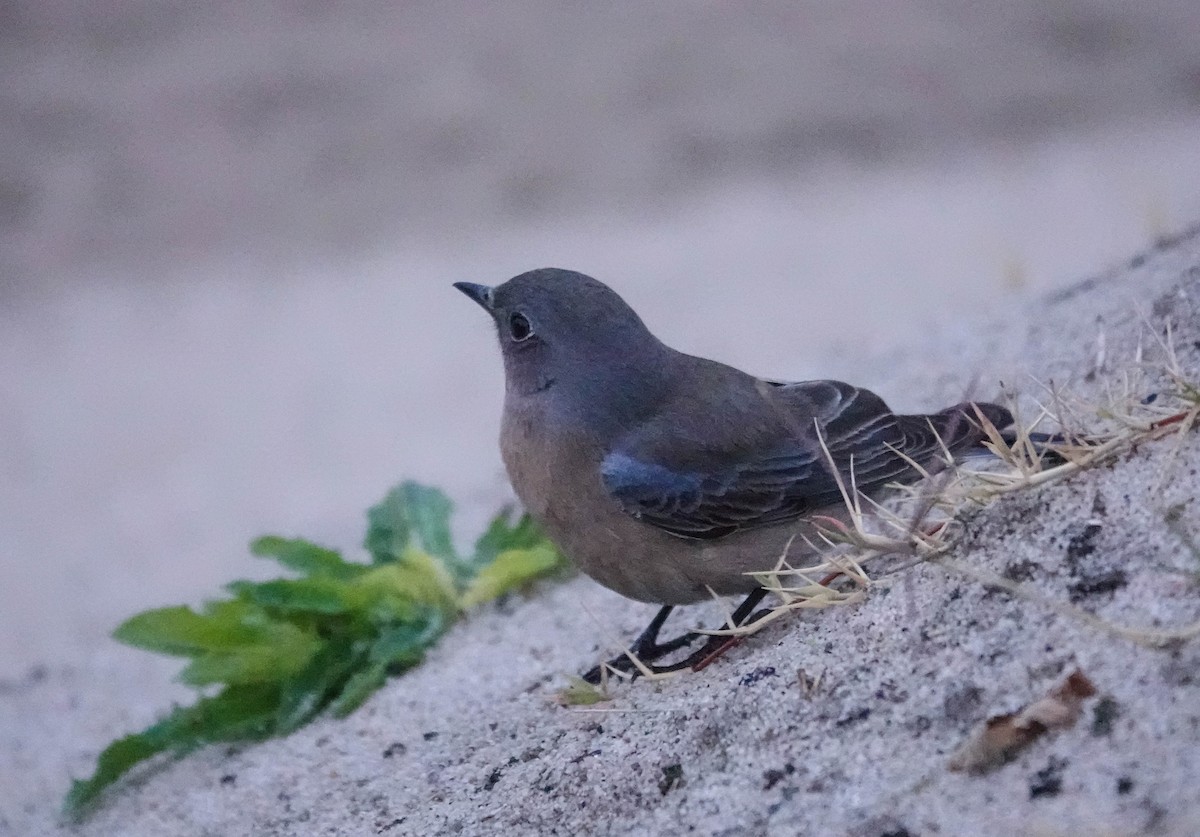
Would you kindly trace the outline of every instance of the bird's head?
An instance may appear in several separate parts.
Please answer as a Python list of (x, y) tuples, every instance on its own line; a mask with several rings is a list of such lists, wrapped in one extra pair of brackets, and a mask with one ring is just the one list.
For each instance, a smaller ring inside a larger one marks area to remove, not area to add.
[(483, 307), (495, 321), (505, 367), (508, 396), (523, 397), (545, 394), (556, 400), (565, 399), (563, 406), (572, 412), (584, 409), (589, 401), (598, 399), (621, 411), (629, 400), (644, 401), (643, 391), (660, 386), (665, 356), (671, 352), (653, 336), (633, 309), (606, 285), (581, 273), (555, 268), (546, 268), (523, 273), (494, 288), (462, 281), (454, 286)]

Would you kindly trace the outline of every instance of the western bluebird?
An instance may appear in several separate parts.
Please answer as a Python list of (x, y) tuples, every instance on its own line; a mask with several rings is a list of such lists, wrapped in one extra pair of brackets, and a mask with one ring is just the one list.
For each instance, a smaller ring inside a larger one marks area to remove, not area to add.
[[(831, 459), (848, 486), (851, 466), (858, 491), (877, 496), (887, 484), (917, 481), (921, 467), (936, 471), (947, 449), (955, 455), (980, 447), (986, 437), (975, 410), (999, 429), (1012, 423), (1010, 412), (995, 404), (966, 402), (931, 415), (896, 415), (872, 392), (837, 381), (778, 382), (761, 379), (720, 363), (679, 352), (658, 341), (628, 304), (605, 284), (577, 272), (545, 268), (522, 274), (494, 288), (463, 282), (454, 286), (481, 305), (495, 320), (504, 362), (506, 389), (501, 438), (503, 460), (517, 496), (546, 533), (583, 572), (621, 595), (664, 606), (631, 649), (644, 661), (656, 660), (698, 638), (695, 632), (661, 644), (656, 637), (672, 608), (718, 594), (748, 594), (734, 615), (735, 624), (745, 624), (766, 592), (749, 573), (772, 570), (787, 549), (794, 557), (814, 530), (813, 514), (847, 518)], [(716, 646), (712, 641), (685, 661), (653, 670), (675, 670), (698, 662)], [(631, 672), (630, 660), (622, 656), (609, 665)], [(585, 676), (596, 682), (599, 666)]]

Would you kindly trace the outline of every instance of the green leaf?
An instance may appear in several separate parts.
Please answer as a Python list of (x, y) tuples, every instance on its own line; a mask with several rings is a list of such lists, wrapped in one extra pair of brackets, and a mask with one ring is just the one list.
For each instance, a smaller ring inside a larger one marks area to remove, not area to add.
[(417, 542), (427, 553), (452, 563), (458, 560), (453, 547), (450, 526), (450, 516), (453, 510), (453, 504), (440, 489), (425, 486), (410, 481), (402, 484), (401, 488), (406, 495), (412, 530)]
[(283, 683), (276, 719), (276, 732), (280, 735), (286, 735), (308, 722), (322, 710), (336, 692), (364, 662), (366, 654), (365, 642), (356, 642), (343, 637), (331, 640), (315, 655), (303, 670)]
[(275, 684), (230, 685), (215, 696), (203, 699), (187, 710), (186, 718), (188, 731), (193, 741), (199, 745), (220, 741), (257, 740), (273, 735), (275, 714), (279, 703), (279, 687)]
[(253, 541), (250, 546), (251, 552), (257, 556), (273, 558), (283, 565), (305, 575), (342, 579), (353, 578), (365, 569), (364, 565), (346, 562), (338, 552), (315, 544), (303, 539), (289, 539), (278, 536), (264, 536)]
[(451, 613), (457, 609), (455, 583), (443, 565), (424, 552), (414, 549), (407, 549), (398, 561), (375, 568), (356, 581), (356, 588), (374, 593), (379, 603), (389, 598), (407, 600), (417, 604), (434, 605), (444, 612)]
[(491, 563), (501, 552), (518, 549), (528, 549), (548, 542), (530, 516), (525, 514), (518, 517), (516, 523), (512, 523), (513, 514), (511, 509), (504, 509), (492, 520), (487, 529), (475, 544), (473, 564), (478, 567)]
[(94, 773), (88, 780), (74, 780), (64, 803), (64, 815), (73, 820), (78, 820), (100, 793), (130, 769), (139, 763), (171, 748), (173, 743), (162, 732), (169, 724), (164, 721), (141, 733), (127, 735), (112, 742), (100, 753)]
[(385, 590), (371, 591), (369, 599), (356, 614), (366, 623), (365, 630), (374, 632), (380, 626), (418, 619), (423, 607), (408, 596)]
[(368, 653), (369, 666), (361, 669), (348, 679), (341, 691), (329, 706), (334, 717), (344, 717), (352, 712), (385, 683), (389, 670), (405, 670), (421, 663), (426, 650), (444, 631), (447, 624), (439, 611), (430, 611), (425, 622), (396, 625), (382, 631)]
[(370, 649), (369, 658), (373, 663), (384, 663), (394, 668), (407, 669), (420, 663), (424, 656), (425, 651), (444, 631), (447, 623), (439, 611), (429, 611), (425, 620), (397, 625), (384, 629)]
[(365, 543), (373, 558), (371, 565), (348, 562), (337, 552), (304, 540), (269, 536), (252, 542), (253, 553), (273, 559), (301, 576), (260, 582), (236, 581), (226, 586), (234, 598), (206, 603), (202, 608), (170, 607), (144, 612), (126, 621), (113, 633), (118, 640), (146, 649), (191, 658), (180, 679), (196, 687), (223, 686), (215, 696), (203, 697), (192, 707), (178, 709), (143, 732), (116, 740), (100, 755), (94, 776), (74, 785), (66, 801), (66, 811), (77, 817), (105, 788), (137, 764), (162, 753), (180, 754), (214, 740), (249, 740), (290, 732), (326, 710), (341, 718), (359, 706), (394, 673), (415, 666), (460, 614), (461, 606), (486, 601), (555, 569), (562, 560), (529, 518), (503, 513), (494, 519), (468, 562), (454, 554), (449, 523), (452, 504), (441, 491), (408, 481), (393, 489), (369, 514)]
[(497, 555), (493, 561), (482, 567), (460, 598), (460, 606), (465, 609), (483, 602), (496, 598), (505, 593), (528, 584), (535, 579), (552, 572), (562, 566), (562, 559), (558, 552), (546, 542), (532, 548), (507, 550)]
[(316, 636), (286, 621), (276, 620), (256, 605), (242, 601), (210, 602), (201, 615), (186, 607), (166, 608), (144, 612), (123, 623), (114, 633), (114, 638), (131, 645), (170, 654), (194, 657), (181, 674), (182, 681), (194, 685), (217, 683), (248, 683), (282, 679), (305, 665), (316, 650), (318, 641)]
[(245, 609), (227, 608), (213, 613), (197, 614), (185, 605), (145, 611), (127, 620), (114, 631), (113, 637), (126, 644), (171, 655), (190, 656), (217, 650), (229, 649), (255, 642), (258, 637), (256, 626), (244, 623)]
[(569, 680), (569, 685), (560, 691), (556, 696), (558, 701), (565, 706), (586, 706), (611, 700), (611, 697), (598, 687), (591, 684), (579, 677), (571, 676)]
[(170, 752), (180, 755), (208, 743), (219, 741), (259, 739), (272, 733), (275, 708), (278, 702), (278, 688), (263, 686), (231, 686), (212, 697), (203, 699), (191, 707), (177, 708), (164, 719), (140, 733), (126, 736), (111, 743), (99, 756), (96, 770), (88, 780), (74, 781), (64, 804), (64, 813), (72, 819), (78, 820), (102, 792), (138, 763), (161, 753)]
[(235, 684), (246, 684), (282, 681), (294, 675), (304, 668), (320, 648), (320, 643), (314, 636), (296, 640), (268, 645), (244, 646), (231, 653), (210, 653), (196, 657), (180, 672), (179, 679), (188, 685), (199, 686), (218, 683)]
[(341, 614), (352, 610), (350, 582), (323, 577), (299, 579), (280, 579), (264, 582), (237, 581), (227, 585), (227, 589), (244, 599), (265, 607), (273, 608), (285, 612), (328, 614)]
[(449, 522), (452, 504), (443, 492), (438, 489), (407, 481), (392, 489), (381, 502), (368, 511), (368, 530), (364, 543), (365, 548), (371, 553), (377, 564), (400, 560), (414, 540), (429, 554), (441, 559), (451, 566), (456, 566), (459, 560), (452, 546)]
[(364, 540), (364, 547), (370, 552), (375, 563), (382, 564), (395, 561), (408, 546), (410, 535), (409, 521), (404, 505), (404, 498), (398, 489), (393, 489), (381, 502), (368, 510), (368, 530)]
[(332, 713), (335, 717), (344, 718), (364, 703), (367, 698), (382, 686), (386, 680), (388, 668), (387, 662), (378, 662), (365, 669), (359, 671), (349, 679), (339, 695), (335, 698), (330, 707)]

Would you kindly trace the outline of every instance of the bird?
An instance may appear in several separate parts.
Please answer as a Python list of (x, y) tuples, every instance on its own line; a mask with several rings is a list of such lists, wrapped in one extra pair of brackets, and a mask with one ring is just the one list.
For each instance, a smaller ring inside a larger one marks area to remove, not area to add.
[(1000, 429), (1013, 424), (1009, 410), (991, 402), (964, 402), (929, 415), (897, 415), (872, 391), (835, 380), (787, 382), (757, 377), (725, 364), (677, 351), (656, 338), (635, 311), (612, 288), (585, 274), (558, 267), (525, 272), (496, 286), (459, 281), (453, 286), (482, 307), (494, 321), (503, 361), (505, 389), (500, 438), (502, 458), (517, 499), (560, 551), (588, 576), (625, 597), (661, 606), (654, 619), (624, 654), (587, 672), (583, 679), (596, 684), (607, 672), (672, 671), (699, 664), (729, 639), (716, 636), (682, 662), (659, 666), (648, 665), (700, 638), (696, 631), (662, 642), (659, 633), (674, 608), (718, 596), (745, 595), (732, 617), (733, 625), (747, 624), (765, 613), (756, 609), (767, 593), (752, 574), (773, 570), (782, 556), (813, 547), (821, 518), (849, 519), (839, 480), (871, 498), (884, 493), (889, 485), (912, 483), (945, 465), (947, 452), (957, 458), (984, 447), (988, 424)]

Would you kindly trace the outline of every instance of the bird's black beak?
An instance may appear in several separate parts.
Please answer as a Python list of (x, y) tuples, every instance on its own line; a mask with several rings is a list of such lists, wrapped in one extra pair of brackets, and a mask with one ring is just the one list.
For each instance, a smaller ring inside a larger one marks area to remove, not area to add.
[(467, 282), (456, 282), (453, 286), (478, 304), (491, 314), (493, 311), (493, 288), (484, 285)]

